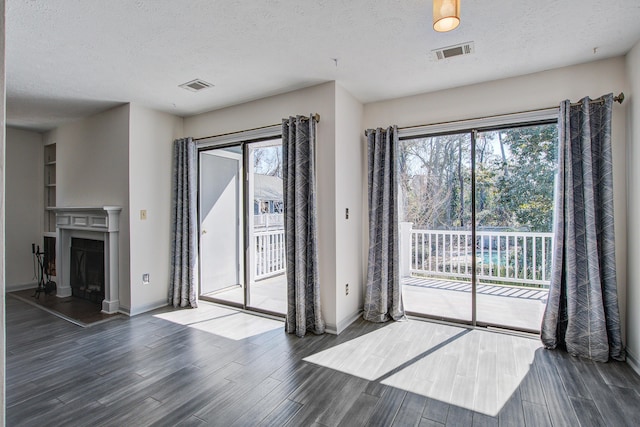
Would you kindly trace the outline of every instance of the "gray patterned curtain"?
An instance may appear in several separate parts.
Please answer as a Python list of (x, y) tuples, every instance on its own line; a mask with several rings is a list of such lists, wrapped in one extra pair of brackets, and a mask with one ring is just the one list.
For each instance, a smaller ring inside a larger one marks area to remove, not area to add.
[(613, 94), (603, 96), (604, 102), (591, 102), (589, 98), (583, 98), (577, 106), (565, 100), (560, 107), (559, 132), (559, 168), (556, 201), (555, 244), (552, 276), (548, 300), (542, 323), (542, 341), (546, 348), (564, 347), (570, 354), (605, 362), (610, 358), (624, 361), (624, 351), (621, 338), (617, 293), (614, 232), (612, 166), (611, 143), (611, 121)]
[(368, 146), (368, 194), (369, 216), (369, 243), (368, 266), (363, 319), (373, 322), (384, 322), (390, 319), (401, 320), (405, 318), (401, 292), (399, 265), (399, 255), (398, 208), (397, 204), (398, 190), (397, 164), (398, 160), (398, 136), (397, 127), (393, 126), (386, 129), (367, 130)]
[(197, 163), (196, 146), (192, 138), (174, 140), (173, 164), (172, 209), (171, 271), (169, 293), (169, 303), (176, 307), (197, 307), (196, 287), (197, 233)]
[(318, 267), (315, 167), (315, 119), (301, 116), (283, 119), (282, 130), (284, 214), (287, 279), (287, 306), (286, 329), (287, 333), (294, 333), (301, 338), (309, 331), (319, 335), (325, 332), (325, 324), (321, 315)]

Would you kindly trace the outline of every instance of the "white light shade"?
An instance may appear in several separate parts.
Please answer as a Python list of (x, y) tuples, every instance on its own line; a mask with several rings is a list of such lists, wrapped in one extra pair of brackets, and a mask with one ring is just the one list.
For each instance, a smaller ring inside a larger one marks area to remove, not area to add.
[(460, 0), (433, 0), (433, 27), (435, 31), (442, 32), (450, 31), (456, 28), (460, 22)]

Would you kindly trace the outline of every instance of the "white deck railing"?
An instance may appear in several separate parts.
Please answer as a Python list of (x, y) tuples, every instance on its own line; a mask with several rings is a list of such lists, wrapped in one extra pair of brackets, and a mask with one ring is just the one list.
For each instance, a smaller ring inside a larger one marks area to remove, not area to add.
[(553, 233), (514, 232), (496, 231), (476, 231), (476, 243), (472, 242), (472, 231), (426, 230), (413, 230), (410, 223), (401, 223), (401, 267), (404, 275), (416, 274), (420, 275), (470, 279), (472, 270), (472, 256), (476, 255), (476, 274), (478, 279), (498, 283), (525, 284), (548, 288), (551, 266)]
[(284, 229), (269, 231), (258, 231), (254, 233), (255, 255), (255, 279), (257, 280), (284, 273), (286, 268), (285, 242), (284, 233)]
[(270, 214), (260, 214), (254, 215), (254, 228), (282, 228), (284, 224), (284, 215), (281, 213), (272, 213)]

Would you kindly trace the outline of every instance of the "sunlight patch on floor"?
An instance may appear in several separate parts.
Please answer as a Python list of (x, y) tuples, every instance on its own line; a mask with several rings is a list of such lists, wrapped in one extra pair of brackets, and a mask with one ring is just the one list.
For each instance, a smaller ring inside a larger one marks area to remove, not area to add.
[(539, 342), (528, 338), (419, 321), (404, 322), (394, 322), (380, 329), (306, 358), (303, 360), (369, 380), (374, 381), (492, 416), (496, 416), (527, 374), (534, 358), (535, 350), (540, 347)]
[(267, 332), (284, 328), (283, 321), (275, 320), (215, 305), (200, 301), (197, 309), (189, 309), (177, 310), (154, 315), (154, 317), (175, 323), (234, 340), (241, 340)]

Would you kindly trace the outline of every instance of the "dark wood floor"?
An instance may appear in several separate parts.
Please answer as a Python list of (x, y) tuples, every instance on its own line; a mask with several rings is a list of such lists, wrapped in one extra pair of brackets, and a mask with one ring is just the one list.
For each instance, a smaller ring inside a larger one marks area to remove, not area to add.
[[(358, 321), (339, 336), (308, 336), (302, 339), (285, 334), (279, 324), (258, 325), (265, 319), (247, 320), (231, 312), (217, 313), (212, 321), (194, 310), (182, 311), (171, 321), (156, 312), (81, 328), (13, 298), (7, 298), (7, 411), (7, 425), (121, 426), (228, 425), (348, 426), (365, 425), (431, 426), (500, 425), (519, 426), (640, 425), (640, 378), (624, 363), (597, 364), (539, 348), (536, 340), (415, 321), (383, 325)], [(469, 409), (491, 405), (504, 378), (519, 378), (495, 412)], [(531, 357), (518, 377), (518, 356)], [(384, 336), (393, 341), (390, 349), (379, 337)], [(426, 390), (420, 393), (406, 390)]]
[(25, 302), (37, 305), (54, 312), (58, 315), (76, 322), (82, 326), (89, 326), (94, 323), (106, 321), (123, 315), (120, 314), (106, 314), (101, 311), (101, 302), (94, 303), (74, 296), (60, 298), (53, 294), (48, 295), (42, 292), (35, 298), (35, 289), (28, 289), (9, 293), (8, 296), (13, 297), (17, 297)]

